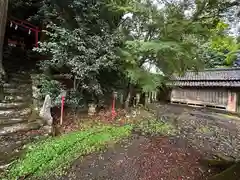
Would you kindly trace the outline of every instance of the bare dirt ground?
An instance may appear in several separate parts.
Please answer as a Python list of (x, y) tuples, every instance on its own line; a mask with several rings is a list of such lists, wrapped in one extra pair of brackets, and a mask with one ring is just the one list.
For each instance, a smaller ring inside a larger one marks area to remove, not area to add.
[(67, 175), (53, 179), (66, 180), (70, 179), (75, 180), (151, 180), (183, 180), (187, 179), (194, 180), (204, 180), (212, 174), (207, 169), (200, 165), (199, 160), (202, 156), (201, 153), (190, 147), (188, 147), (184, 140), (171, 139), (167, 137), (154, 137), (149, 138), (135, 135), (132, 139), (115, 146), (114, 148), (110, 148), (103, 153), (91, 154), (83, 159), (76, 160), (68, 171)]

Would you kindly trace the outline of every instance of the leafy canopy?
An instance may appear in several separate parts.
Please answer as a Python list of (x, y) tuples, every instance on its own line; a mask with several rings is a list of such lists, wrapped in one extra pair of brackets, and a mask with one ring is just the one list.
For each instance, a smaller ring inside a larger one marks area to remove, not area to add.
[[(115, 52), (116, 48), (120, 42), (120, 38), (118, 33), (116, 30), (116, 26), (119, 22), (119, 16), (123, 13), (117, 11), (115, 14), (110, 6), (103, 0), (97, 1), (71, 0), (73, 1), (48, 1), (43, 3), (44, 7), (40, 12), (44, 15), (47, 25), (46, 35), (48, 36), (47, 41), (40, 43), (40, 47), (38, 51), (49, 55), (50, 59), (42, 63), (43, 69), (53, 68), (60, 71), (62, 67), (66, 69), (78, 80), (78, 87), (81, 87), (81, 91), (85, 90), (97, 94), (101, 94), (101, 85), (98, 81), (99, 72), (103, 69), (117, 69), (116, 65), (118, 58)], [(48, 6), (48, 12), (45, 11)], [(106, 15), (103, 14), (105, 11)]]
[[(103, 79), (114, 74), (117, 78), (120, 74), (123, 82), (133, 84), (147, 92), (155, 89), (163, 83), (165, 78), (170, 76), (174, 73), (182, 74), (189, 69), (197, 69), (202, 68), (204, 62), (202, 45), (211, 42), (210, 47), (215, 51), (220, 51), (216, 45), (220, 40), (230, 44), (228, 48), (230, 52), (236, 51), (237, 47), (230, 39), (219, 35), (214, 36), (212, 30), (218, 26), (224, 11), (236, 4), (221, 0), (195, 0), (175, 1), (167, 0), (155, 2), (150, 0), (100, 0), (96, 1), (76, 0), (65, 1), (47, 0), (43, 0), (38, 15), (45, 21), (48, 39), (40, 44), (38, 51), (48, 54), (50, 58), (42, 64), (43, 69), (47, 69), (51, 68), (59, 71), (66, 69), (74, 76), (77, 81), (77, 89), (82, 92), (86, 91), (95, 94), (101, 94), (104, 86)], [(155, 71), (162, 73), (154, 74), (146, 66), (152, 66)]]

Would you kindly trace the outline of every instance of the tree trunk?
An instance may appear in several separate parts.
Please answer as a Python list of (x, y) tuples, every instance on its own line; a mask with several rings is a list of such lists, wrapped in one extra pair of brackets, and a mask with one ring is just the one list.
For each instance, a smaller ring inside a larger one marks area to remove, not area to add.
[(0, 77), (2, 81), (5, 76), (5, 71), (3, 65), (3, 47), (5, 34), (7, 18), (8, 6), (8, 0), (0, 0)]

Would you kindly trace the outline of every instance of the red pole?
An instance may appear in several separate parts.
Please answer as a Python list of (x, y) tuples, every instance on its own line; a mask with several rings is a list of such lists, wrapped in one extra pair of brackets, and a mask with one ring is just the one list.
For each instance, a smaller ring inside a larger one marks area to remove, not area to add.
[(113, 94), (113, 98), (112, 107), (112, 119), (114, 119), (115, 118), (117, 114), (115, 110), (115, 94)]
[(61, 107), (61, 112), (60, 125), (64, 124), (63, 123), (63, 118), (64, 106), (64, 102), (65, 98), (66, 97), (62, 96)]

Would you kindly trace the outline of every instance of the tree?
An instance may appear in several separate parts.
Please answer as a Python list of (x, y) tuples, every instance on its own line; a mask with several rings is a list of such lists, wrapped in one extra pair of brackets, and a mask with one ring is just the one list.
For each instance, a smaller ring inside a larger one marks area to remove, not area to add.
[[(50, 59), (44, 62), (43, 67), (54, 68), (59, 70), (64, 67), (74, 76), (80, 89), (76, 88), (78, 91), (85, 92), (92, 94), (101, 94), (103, 84), (101, 84), (99, 77), (105, 77), (108, 71), (110, 77), (113, 72), (123, 75), (124, 82), (127, 82), (129, 93), (131, 88), (136, 87), (146, 92), (154, 90), (162, 83), (164, 79), (169, 77), (174, 73), (182, 74), (189, 69), (198, 69), (203, 67), (203, 63), (201, 47), (204, 43), (208, 42), (211, 35), (211, 30), (216, 27), (221, 17), (221, 13), (229, 7), (228, 1), (213, 0), (193, 1), (191, 0), (174, 2), (169, 0), (164, 0), (164, 6), (160, 10), (158, 5), (149, 0), (139, 0), (135, 1), (127, 0), (120, 1), (114, 0), (87, 1), (83, 0), (58, 1), (54, 0), (44, 0), (38, 15), (40, 15), (47, 25), (47, 30), (48, 40), (40, 44), (39, 52), (43, 52), (49, 55)], [(163, 74), (153, 74), (145, 67), (149, 65), (154, 67)], [(187, 14), (186, 11), (192, 12)]]
[(228, 66), (233, 66), (237, 58), (237, 54), (239, 53), (240, 49), (240, 45), (236, 38), (234, 36), (230, 36), (228, 32), (229, 26), (229, 25), (225, 23), (220, 21), (217, 26), (217, 27), (211, 30), (212, 34), (209, 40), (210, 41), (203, 45), (204, 51), (206, 53), (204, 57), (206, 61), (206, 65), (207, 67)]
[(7, 18), (8, 10), (8, 0), (1, 0), (0, 3), (0, 13), (1, 11), (0, 16), (0, 76), (1, 80), (3, 79), (5, 75), (5, 71), (3, 65), (3, 47), (5, 34)]
[(46, 30), (46, 34), (48, 38), (45, 42), (41, 42), (40, 47), (36, 51), (47, 54), (49, 58), (47, 61), (42, 62), (41, 67), (44, 69), (54, 69), (60, 72), (64, 69), (64, 71), (69, 73), (74, 76), (75, 85), (74, 90), (80, 92), (86, 96), (95, 97), (103, 94), (103, 84), (100, 83), (101, 75), (108, 73), (109, 75), (118, 69), (117, 61), (118, 57), (116, 53), (117, 48), (121, 42), (120, 35), (117, 30), (118, 25), (121, 21), (122, 11), (121, 9), (113, 9), (113, 3), (111, 7), (105, 0), (97, 1), (91, 1), (91, 2), (83, 0), (73, 1), (54, 1), (50, 0), (48, 1), (43, 1), (42, 7), (39, 12), (39, 15), (44, 18), (47, 29)]
[[(203, 64), (199, 54), (199, 48), (201, 44), (207, 40), (210, 34), (210, 28), (215, 26), (217, 19), (215, 11), (206, 5), (206, 1), (196, 4), (196, 10), (192, 15), (186, 16), (185, 11), (192, 3), (191, 1), (177, 2), (165, 1), (165, 6), (161, 9), (151, 1), (138, 1), (135, 4), (130, 17), (126, 18), (125, 22), (121, 28), (126, 40), (124, 45), (121, 49), (122, 57), (125, 66), (124, 68), (129, 79), (129, 89), (128, 91), (130, 94), (132, 86), (137, 86), (145, 92), (153, 91), (163, 83), (165, 78), (169, 77), (174, 73), (182, 74), (189, 69), (200, 69)], [(151, 65), (161, 72), (160, 74), (153, 74), (146, 69), (146, 64)], [(205, 4), (206, 8), (199, 8)], [(206, 14), (205, 10), (211, 10)], [(127, 95), (129, 100), (131, 95)]]
[[(189, 69), (193, 69), (197, 70), (203, 68), (204, 62), (202, 45), (209, 41), (212, 35), (211, 30), (215, 28), (222, 17), (222, 13), (226, 11), (228, 8), (236, 5), (236, 3), (229, 3), (229, 1), (223, 1), (217, 0), (211, 1), (207, 0), (199, 1), (194, 1), (190, 0), (184, 1), (175, 1), (167, 0), (159, 1), (156, 3), (150, 0), (137, 0), (132, 9), (128, 15), (121, 28), (126, 40), (124, 45), (121, 49), (122, 57), (125, 66), (124, 68), (129, 79), (129, 87), (128, 91), (130, 94), (132, 86), (136, 86), (146, 92), (152, 91), (162, 84), (163, 84), (165, 79), (170, 77), (174, 73), (183, 74)], [(162, 73), (157, 74), (152, 74), (145, 68), (147, 63)]]

